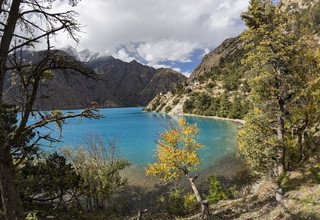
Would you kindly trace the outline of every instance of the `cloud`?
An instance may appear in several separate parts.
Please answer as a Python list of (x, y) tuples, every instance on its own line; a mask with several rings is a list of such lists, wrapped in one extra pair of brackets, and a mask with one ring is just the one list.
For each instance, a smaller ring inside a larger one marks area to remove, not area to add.
[(122, 60), (126, 62), (130, 62), (136, 58), (131, 56), (130, 55), (125, 48), (121, 48), (121, 49), (117, 51), (118, 52), (112, 54), (112, 56), (118, 59)]
[(203, 51), (203, 52), (200, 57), (201, 58), (208, 54), (209, 52), (210, 54), (210, 49), (209, 48), (205, 48)]
[(165, 39), (167, 40), (163, 40), (154, 42), (143, 43), (138, 46), (137, 50), (138, 54), (148, 62), (155, 63), (166, 61), (174, 61), (183, 62), (181, 63), (192, 62), (189, 58), (192, 52), (196, 47), (196, 45), (188, 42), (180, 42), (176, 40), (169, 39)]
[[(184, 63), (190, 62), (190, 59), (195, 50), (201, 50), (207, 53), (209, 49), (213, 49), (226, 38), (238, 35), (244, 29), (244, 25), (240, 20), (240, 13), (246, 10), (249, 0), (159, 0), (141, 0), (137, 1), (127, 0), (82, 0), (74, 9), (79, 13), (78, 22), (83, 25), (80, 44), (78, 45), (79, 49), (88, 49), (109, 55), (113, 55), (121, 59), (127, 60), (135, 59), (156, 65), (164, 61), (168, 61)], [(57, 45), (62, 46), (71, 43), (70, 39), (62, 36), (59, 40), (57, 37)], [(54, 7), (58, 10), (63, 10), (69, 8), (64, 4), (58, 1)]]

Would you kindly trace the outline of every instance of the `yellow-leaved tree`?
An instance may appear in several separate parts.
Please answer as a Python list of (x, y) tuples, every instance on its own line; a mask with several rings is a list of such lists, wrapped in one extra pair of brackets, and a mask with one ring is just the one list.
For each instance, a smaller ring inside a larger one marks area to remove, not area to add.
[(164, 181), (177, 180), (184, 176), (188, 179), (198, 202), (201, 206), (201, 214), (202, 218), (206, 218), (209, 213), (207, 201), (204, 201), (201, 196), (199, 191), (194, 182), (196, 177), (191, 175), (191, 171), (195, 170), (200, 163), (198, 154), (198, 150), (204, 146), (200, 144), (196, 141), (196, 136), (199, 132), (198, 127), (194, 124), (188, 124), (185, 118), (181, 118), (178, 122), (178, 126), (172, 128), (160, 134), (160, 139), (157, 144), (156, 162), (148, 165), (146, 173), (149, 175), (160, 176)]

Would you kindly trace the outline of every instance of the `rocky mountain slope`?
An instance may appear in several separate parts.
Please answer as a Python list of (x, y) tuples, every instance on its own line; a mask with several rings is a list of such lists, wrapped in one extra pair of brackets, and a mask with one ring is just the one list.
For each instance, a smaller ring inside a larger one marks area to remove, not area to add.
[(159, 95), (152, 100), (146, 107), (146, 111), (155, 111), (173, 114), (181, 114), (186, 113), (234, 118), (242, 118), (246, 113), (249, 106), (249, 101), (246, 97), (249, 90), (247, 84), (243, 68), (241, 66), (241, 60), (245, 53), (239, 35), (238, 37), (227, 39), (215, 49), (205, 56), (200, 64), (191, 75), (184, 87), (178, 87), (173, 91)]
[[(67, 109), (84, 108), (88, 106), (93, 102), (97, 103), (101, 107), (116, 107), (139, 106), (144, 106), (158, 94), (162, 92), (166, 92), (173, 89), (178, 85), (184, 82), (187, 79), (182, 74), (170, 69), (156, 69), (142, 64), (135, 61), (128, 63), (112, 57), (101, 57), (87, 50), (79, 52), (69, 46), (64, 52), (60, 51), (74, 61), (78, 65), (84, 65), (88, 70), (96, 73), (96, 79), (89, 78), (77, 73), (68, 74), (68, 75), (55, 72), (53, 80), (47, 80), (41, 84), (37, 103), (36, 107), (40, 109)], [(18, 97), (18, 91), (11, 88), (9, 76), (5, 88), (7, 92), (6, 99), (11, 102), (15, 102), (15, 97)], [(37, 53), (35, 53), (32, 59), (36, 59)]]
[[(248, 96), (250, 89), (248, 84), (248, 80), (246, 76), (246, 70), (241, 61), (244, 57), (246, 52), (243, 46), (241, 35), (225, 40), (215, 49), (208, 54), (204, 56), (201, 63), (192, 73), (184, 87), (180, 87), (167, 93), (156, 96), (145, 108), (146, 111), (154, 111), (172, 114), (184, 114), (184, 113), (231, 118), (242, 119), (246, 114), (250, 108), (250, 100)], [(318, 35), (315, 36), (319, 38), (320, 30), (320, 5), (319, 0), (284, 0), (282, 5), (283, 9), (295, 16), (301, 21), (310, 21)]]
[(220, 62), (220, 59), (222, 59), (234, 51), (242, 45), (239, 42), (239, 37), (234, 37), (236, 38), (230, 38), (225, 40), (215, 49), (204, 56), (201, 63), (200, 64), (193, 72), (190, 76), (189, 81), (195, 80), (196, 79), (201, 76), (207, 72), (212, 70), (213, 68), (218, 66)]

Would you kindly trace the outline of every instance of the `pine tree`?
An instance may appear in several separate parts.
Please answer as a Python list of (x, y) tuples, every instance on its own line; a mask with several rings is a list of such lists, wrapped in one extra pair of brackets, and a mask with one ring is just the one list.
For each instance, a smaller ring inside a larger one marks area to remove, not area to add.
[(245, 157), (248, 164), (256, 171), (270, 172), (279, 177), (283, 175), (287, 169), (293, 165), (294, 161), (292, 155), (296, 154), (299, 143), (299, 134), (301, 140), (301, 132), (296, 130), (305, 130), (313, 126), (309, 122), (309, 116), (316, 117), (315, 102), (316, 98), (312, 88), (319, 91), (319, 82), (315, 82), (310, 86), (312, 79), (319, 77), (320, 70), (316, 59), (317, 51), (315, 45), (314, 33), (310, 29), (302, 30), (297, 28), (295, 17), (284, 12), (270, 1), (258, 0), (252, 0), (248, 11), (241, 16), (249, 28), (242, 36), (248, 51), (243, 63), (248, 69), (248, 76), (251, 89), (250, 96), (253, 102), (253, 109), (246, 118), (247, 122), (240, 134), (240, 154)]

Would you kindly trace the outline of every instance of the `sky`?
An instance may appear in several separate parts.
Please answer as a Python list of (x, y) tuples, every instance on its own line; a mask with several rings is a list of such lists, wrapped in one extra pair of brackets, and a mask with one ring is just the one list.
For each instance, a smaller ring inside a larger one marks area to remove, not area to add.
[[(156, 68), (163, 67), (169, 67), (181, 72), (188, 76), (201, 61), (202, 57), (221, 43), (224, 39), (236, 36), (246, 28), (240, 18), (240, 14), (247, 9), (250, 0), (82, 0), (77, 6), (72, 9), (79, 13), (77, 19), (82, 27), (79, 35), (80, 41), (77, 45), (69, 38), (62, 35), (56, 36), (56, 47), (63, 47), (70, 45), (75, 47), (79, 50), (88, 49), (94, 52), (99, 52), (102, 56), (107, 55), (111, 55), (127, 62), (134, 60), (134, 59), (142, 63)], [(70, 8), (64, 1), (55, 1), (54, 9), (63, 11)]]

